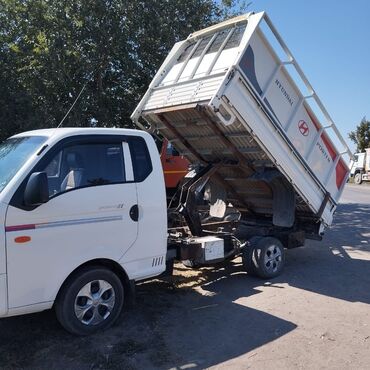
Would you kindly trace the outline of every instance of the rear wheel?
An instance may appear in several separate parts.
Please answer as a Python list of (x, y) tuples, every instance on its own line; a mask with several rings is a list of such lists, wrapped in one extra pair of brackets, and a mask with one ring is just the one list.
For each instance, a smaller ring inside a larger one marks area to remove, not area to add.
[(356, 173), (354, 178), (354, 182), (355, 184), (360, 185), (362, 182), (362, 174), (360, 173)]
[(243, 263), (248, 273), (259, 277), (265, 279), (273, 278), (277, 276), (282, 272), (285, 262), (285, 251), (283, 245), (278, 239), (271, 237), (263, 237), (259, 238), (252, 238), (250, 242), (250, 246), (246, 248), (243, 254)]
[(116, 274), (106, 268), (98, 267), (89, 267), (82, 269), (67, 281), (57, 298), (55, 306), (56, 313), (58, 320), (64, 328), (72, 334), (81, 335), (87, 335), (105, 329), (114, 323), (121, 313), (124, 301), (124, 289), (121, 281)]

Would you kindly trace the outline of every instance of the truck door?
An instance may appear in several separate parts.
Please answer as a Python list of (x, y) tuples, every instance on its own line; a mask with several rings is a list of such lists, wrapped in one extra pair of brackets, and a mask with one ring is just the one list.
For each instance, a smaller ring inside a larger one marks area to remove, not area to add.
[(70, 138), (50, 150), (32, 172), (47, 172), (50, 198), (48, 202), (38, 206), (26, 207), (22, 201), (27, 178), (13, 198), (8, 209), (6, 221), (6, 235), (8, 268), (9, 307), (12, 308), (44, 302), (53, 301), (62, 283), (75, 268), (88, 261), (105, 258), (117, 261), (135, 242), (138, 228), (134, 210), (137, 205), (137, 197), (129, 148), (123, 137), (114, 135), (106, 136), (93, 135), (86, 138)]

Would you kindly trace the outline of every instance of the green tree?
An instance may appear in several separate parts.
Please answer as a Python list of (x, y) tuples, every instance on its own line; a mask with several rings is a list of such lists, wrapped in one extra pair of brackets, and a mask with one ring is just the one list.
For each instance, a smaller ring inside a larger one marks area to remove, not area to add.
[(365, 116), (353, 132), (352, 130), (349, 134), (349, 138), (356, 144), (357, 148), (357, 152), (363, 152), (365, 149), (370, 147), (370, 121), (368, 121)]
[(43, 0), (0, 0), (0, 105), (0, 141), (14, 133), (28, 129), (56, 126), (72, 104), (84, 84), (87, 88), (63, 125), (70, 126), (90, 126), (92, 121), (97, 126), (126, 127), (132, 125), (129, 117), (172, 45), (192, 32), (214, 23), (241, 10), (240, 2), (228, 0), (223, 1), (203, 0), (63, 0), (59, 1)]

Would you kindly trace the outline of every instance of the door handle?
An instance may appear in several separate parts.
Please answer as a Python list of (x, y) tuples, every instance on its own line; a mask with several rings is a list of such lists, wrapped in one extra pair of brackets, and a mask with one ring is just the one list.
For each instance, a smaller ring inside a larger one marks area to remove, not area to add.
[(139, 217), (139, 212), (138, 205), (136, 204), (132, 206), (129, 212), (130, 217), (133, 221), (137, 222)]

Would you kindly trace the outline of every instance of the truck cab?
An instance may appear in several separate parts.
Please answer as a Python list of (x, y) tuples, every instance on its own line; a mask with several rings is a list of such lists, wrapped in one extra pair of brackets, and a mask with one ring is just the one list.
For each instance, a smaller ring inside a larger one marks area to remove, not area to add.
[[(133, 282), (161, 274), (165, 269), (167, 237), (166, 200), (164, 180), (156, 145), (149, 134), (135, 130), (113, 129), (80, 129), (62, 128), (27, 132), (11, 137), (0, 145), (0, 275), (0, 316), (4, 317), (47, 309), (55, 305), (59, 320), (70, 332), (86, 334), (106, 325), (117, 316)], [(74, 320), (70, 319), (74, 310)]]
[(354, 183), (359, 185), (364, 181), (369, 181), (370, 179), (370, 148), (366, 148), (365, 152), (357, 153), (354, 154), (353, 160), (351, 160), (350, 165), (351, 170), (350, 171), (350, 177), (354, 179)]

